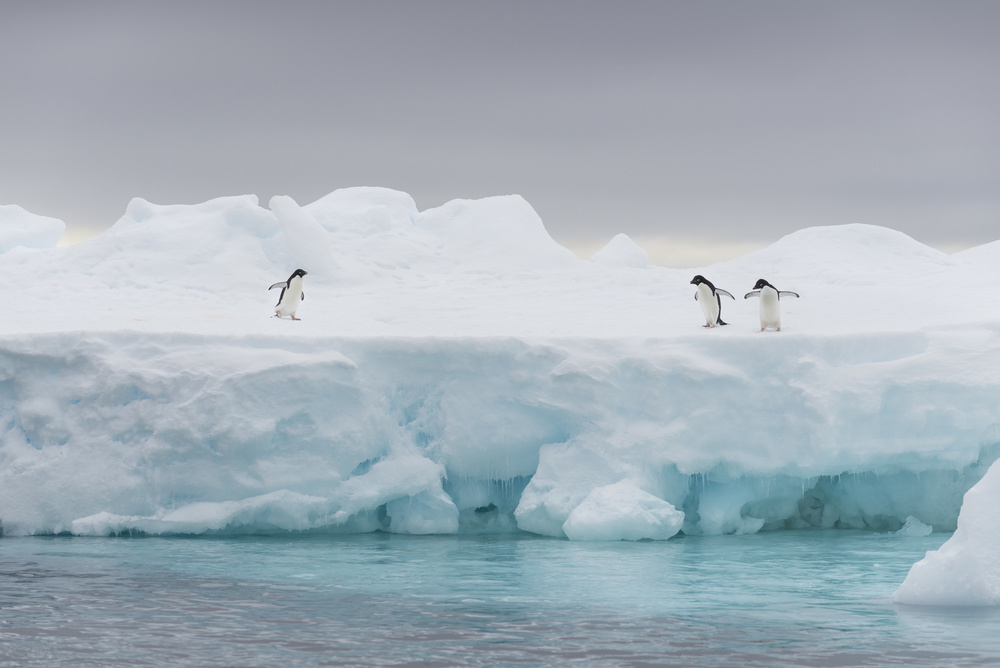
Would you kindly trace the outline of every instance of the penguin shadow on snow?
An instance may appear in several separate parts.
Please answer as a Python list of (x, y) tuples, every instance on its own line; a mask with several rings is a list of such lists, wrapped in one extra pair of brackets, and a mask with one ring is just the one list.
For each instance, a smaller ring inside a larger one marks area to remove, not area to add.
[(271, 285), (267, 290), (272, 290), (276, 288), (282, 288), (275, 308), (275, 317), (281, 318), (285, 316), (290, 316), (292, 320), (300, 320), (296, 315), (297, 308), (305, 297), (303, 289), (303, 277), (309, 273), (302, 269), (296, 269), (286, 281), (278, 282)]
[(780, 307), (780, 298), (785, 297), (791, 297), (800, 298), (797, 292), (779, 290), (762, 278), (755, 283), (753, 290), (747, 293), (743, 298), (759, 297), (759, 305), (760, 333), (771, 327), (777, 331), (781, 332)]

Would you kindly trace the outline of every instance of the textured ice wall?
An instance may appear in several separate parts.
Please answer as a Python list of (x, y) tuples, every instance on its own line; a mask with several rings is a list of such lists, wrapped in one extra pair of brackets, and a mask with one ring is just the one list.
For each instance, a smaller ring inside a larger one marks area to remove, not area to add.
[(68, 333), (5, 339), (0, 352), (0, 516), (5, 534), (201, 533), (311, 530), (425, 533), (522, 530), (581, 539), (665, 538), (678, 531), (714, 534), (815, 526), (897, 531), (910, 516), (941, 530), (953, 529), (963, 495), (996, 456), (995, 408), (1000, 402), (1000, 380), (972, 372), (987, 365), (996, 342), (949, 335), (906, 334), (831, 339), (746, 337), (737, 345), (694, 337), (682, 340), (581, 340), (334, 338), (291, 341), (262, 337), (228, 338), (170, 334)]

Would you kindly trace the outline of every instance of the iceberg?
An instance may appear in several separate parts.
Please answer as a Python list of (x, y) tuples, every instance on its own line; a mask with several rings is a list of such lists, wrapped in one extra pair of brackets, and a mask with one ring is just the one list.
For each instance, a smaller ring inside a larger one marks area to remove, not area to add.
[(1000, 515), (997, 511), (1000, 498), (1000, 463), (994, 463), (984, 477), (966, 493), (955, 532), (941, 548), (927, 553), (925, 557), (913, 565), (904, 581), (894, 594), (893, 599), (896, 603), (912, 605), (961, 606), (1000, 606)]
[[(894, 230), (864, 225), (805, 228), (757, 252), (695, 271), (652, 266), (635, 243), (621, 235), (589, 261), (556, 244), (531, 206), (516, 195), (457, 201), (420, 212), (409, 195), (384, 188), (347, 188), (305, 205), (279, 195), (263, 207), (254, 195), (225, 197), (194, 205), (158, 205), (137, 198), (104, 234), (74, 246), (6, 249), (0, 256), (0, 277), (10, 287), (0, 338), (0, 526), (4, 535), (73, 534), (83, 535), (389, 531), (409, 534), (524, 531), (573, 540), (666, 540), (678, 533), (712, 535), (816, 527), (911, 533), (956, 530), (964, 497), (1000, 456), (1000, 294), (953, 287), (1000, 283), (1000, 244), (946, 256)], [(706, 330), (689, 279), (696, 272), (737, 292), (763, 278), (796, 288), (803, 298), (782, 304), (783, 332), (758, 333), (756, 303), (740, 300), (727, 307), (728, 327)], [(298, 322), (274, 319), (271, 285), (299, 267), (308, 270)]]

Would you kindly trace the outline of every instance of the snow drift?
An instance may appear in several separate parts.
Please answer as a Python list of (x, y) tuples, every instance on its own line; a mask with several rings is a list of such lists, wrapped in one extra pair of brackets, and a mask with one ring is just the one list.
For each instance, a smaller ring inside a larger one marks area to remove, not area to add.
[[(3, 534), (246, 533), (298, 531), (438, 533), (521, 530), (579, 540), (665, 539), (677, 533), (728, 534), (787, 528), (863, 528), (884, 532), (955, 529), (963, 498), (1000, 452), (1000, 297), (995, 290), (957, 291), (954, 286), (999, 283), (1000, 249), (995, 244), (948, 257), (890, 229), (857, 225), (801, 230), (756, 253), (697, 271), (651, 267), (637, 245), (621, 235), (587, 262), (552, 241), (531, 205), (515, 196), (456, 202), (421, 212), (407, 194), (375, 187), (338, 190), (307, 206), (276, 196), (265, 209), (253, 196), (229, 197), (191, 206), (160, 206), (136, 198), (107, 233), (77, 246), (8, 251), (0, 256), (0, 275), (9, 289), (7, 317), (0, 329), (0, 518)], [(783, 304), (783, 332), (757, 334), (756, 302), (723, 302), (728, 327), (705, 330), (689, 279), (696, 272), (737, 295), (762, 277), (803, 297)], [(308, 270), (300, 323), (271, 318), (274, 296), (266, 288), (298, 267)]]

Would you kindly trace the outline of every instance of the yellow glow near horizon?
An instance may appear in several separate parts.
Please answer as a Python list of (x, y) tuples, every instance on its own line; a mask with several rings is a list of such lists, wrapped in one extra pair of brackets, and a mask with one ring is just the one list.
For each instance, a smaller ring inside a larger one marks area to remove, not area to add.
[[(720, 242), (664, 237), (634, 237), (633, 241), (648, 253), (650, 265), (672, 268), (699, 268), (731, 260), (754, 251), (767, 247), (770, 243), (747, 241)], [(68, 226), (57, 245), (62, 247), (75, 245), (98, 236), (107, 230), (76, 226)], [(604, 241), (586, 241), (563, 244), (581, 259), (588, 260), (608, 243), (609, 239)], [(976, 244), (954, 242), (947, 244), (933, 244), (930, 246), (948, 254), (966, 250)]]
[[(731, 260), (754, 251), (767, 247), (771, 242), (734, 241), (730, 242), (703, 241), (665, 237), (636, 237), (631, 240), (647, 252), (650, 264), (669, 268), (700, 268)], [(566, 244), (569, 249), (582, 259), (588, 260), (606, 245), (607, 241), (602, 243), (589, 241)], [(972, 247), (977, 244), (955, 242), (942, 244), (927, 244), (947, 254), (955, 253)]]
[[(756, 242), (716, 242), (664, 237), (639, 237), (631, 239), (648, 253), (650, 264), (672, 268), (684, 268), (703, 267), (730, 260), (767, 246), (769, 244)], [(581, 259), (589, 259), (607, 243), (585, 242), (567, 245)]]

